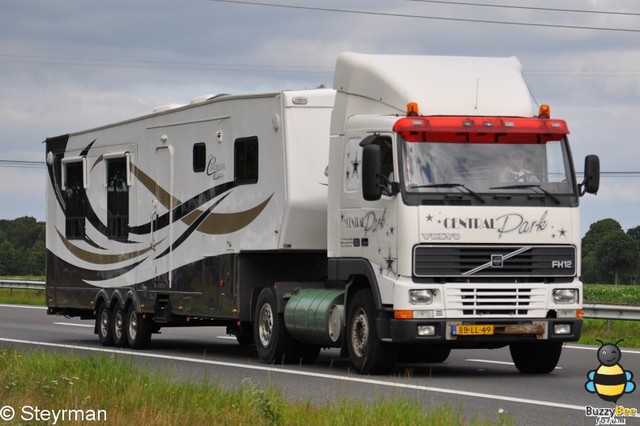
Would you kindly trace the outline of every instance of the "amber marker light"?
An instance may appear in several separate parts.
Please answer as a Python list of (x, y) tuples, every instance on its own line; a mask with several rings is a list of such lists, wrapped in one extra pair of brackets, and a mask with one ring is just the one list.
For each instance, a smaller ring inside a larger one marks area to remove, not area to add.
[(395, 310), (394, 313), (394, 319), (412, 319), (413, 317), (413, 311), (411, 310)]
[(549, 105), (545, 104), (542, 104), (539, 109), (539, 113), (538, 117), (541, 118), (550, 118), (550, 109)]
[(581, 319), (584, 317), (584, 311), (580, 309), (576, 311), (576, 318)]
[(407, 104), (407, 116), (417, 116), (419, 115), (419, 111), (418, 104), (415, 102), (411, 102)]

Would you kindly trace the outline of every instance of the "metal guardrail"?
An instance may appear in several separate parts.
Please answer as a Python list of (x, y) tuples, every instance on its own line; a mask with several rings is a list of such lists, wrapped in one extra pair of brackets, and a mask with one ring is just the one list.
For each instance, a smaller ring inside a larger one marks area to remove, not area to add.
[(36, 281), (14, 280), (0, 280), (0, 288), (17, 289), (43, 290), (45, 290), (45, 281)]
[[(615, 320), (640, 320), (640, 306), (604, 304), (583, 304), (584, 318)], [(0, 280), (0, 288), (19, 289), (45, 290), (45, 281), (4, 280)]]
[(589, 318), (613, 320), (640, 320), (640, 306), (604, 304), (584, 304), (583, 306), (584, 318)]

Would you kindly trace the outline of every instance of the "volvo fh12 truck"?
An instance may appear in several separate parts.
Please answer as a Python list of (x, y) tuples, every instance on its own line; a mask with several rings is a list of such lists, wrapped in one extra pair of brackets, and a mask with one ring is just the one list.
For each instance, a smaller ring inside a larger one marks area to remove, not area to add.
[(315, 362), (322, 348), (338, 347), (360, 374), (389, 372), (396, 361), (443, 362), (452, 349), (509, 347), (516, 368), (524, 373), (548, 373), (557, 365), (563, 343), (580, 338), (583, 293), (580, 278), (580, 245), (579, 196), (598, 192), (600, 164), (596, 155), (586, 156), (583, 181), (577, 182), (565, 122), (552, 116), (548, 105), (536, 106), (522, 76), (521, 64), (514, 58), (370, 55), (345, 52), (337, 58), (333, 89), (296, 90), (262, 94), (211, 96), (103, 127), (47, 138), (47, 312), (95, 321), (95, 332), (103, 345), (145, 349), (161, 327), (224, 326), (241, 344), (255, 345), (259, 358), (266, 363)]

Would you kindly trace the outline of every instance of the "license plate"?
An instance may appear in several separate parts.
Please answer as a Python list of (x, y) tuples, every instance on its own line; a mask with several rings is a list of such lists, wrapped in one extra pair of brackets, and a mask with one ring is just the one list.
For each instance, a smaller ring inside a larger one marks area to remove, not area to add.
[(471, 335), (494, 335), (494, 325), (452, 325), (452, 334), (460, 336)]

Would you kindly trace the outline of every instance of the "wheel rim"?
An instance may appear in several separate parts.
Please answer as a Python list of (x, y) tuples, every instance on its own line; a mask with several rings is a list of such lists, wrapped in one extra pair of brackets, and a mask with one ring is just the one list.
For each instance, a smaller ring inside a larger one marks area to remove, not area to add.
[(364, 310), (361, 307), (356, 313), (353, 319), (351, 329), (351, 345), (354, 352), (358, 357), (363, 357), (365, 354), (366, 348), (368, 344), (369, 331), (368, 320), (367, 316)]
[(129, 318), (129, 324), (128, 328), (129, 338), (130, 336), (132, 340), (135, 340), (137, 333), (137, 316), (136, 314), (133, 310)]
[(100, 330), (101, 336), (105, 337), (108, 335), (109, 331), (109, 314), (107, 310), (106, 309), (102, 309), (100, 317)]
[(258, 324), (259, 338), (261, 343), (263, 347), (267, 347), (271, 344), (273, 336), (273, 321), (274, 321), (272, 308), (270, 304), (264, 304), (261, 308), (259, 313)]
[(122, 312), (119, 308), (116, 312), (114, 319), (114, 334), (117, 339), (121, 339), (123, 330), (123, 316)]

